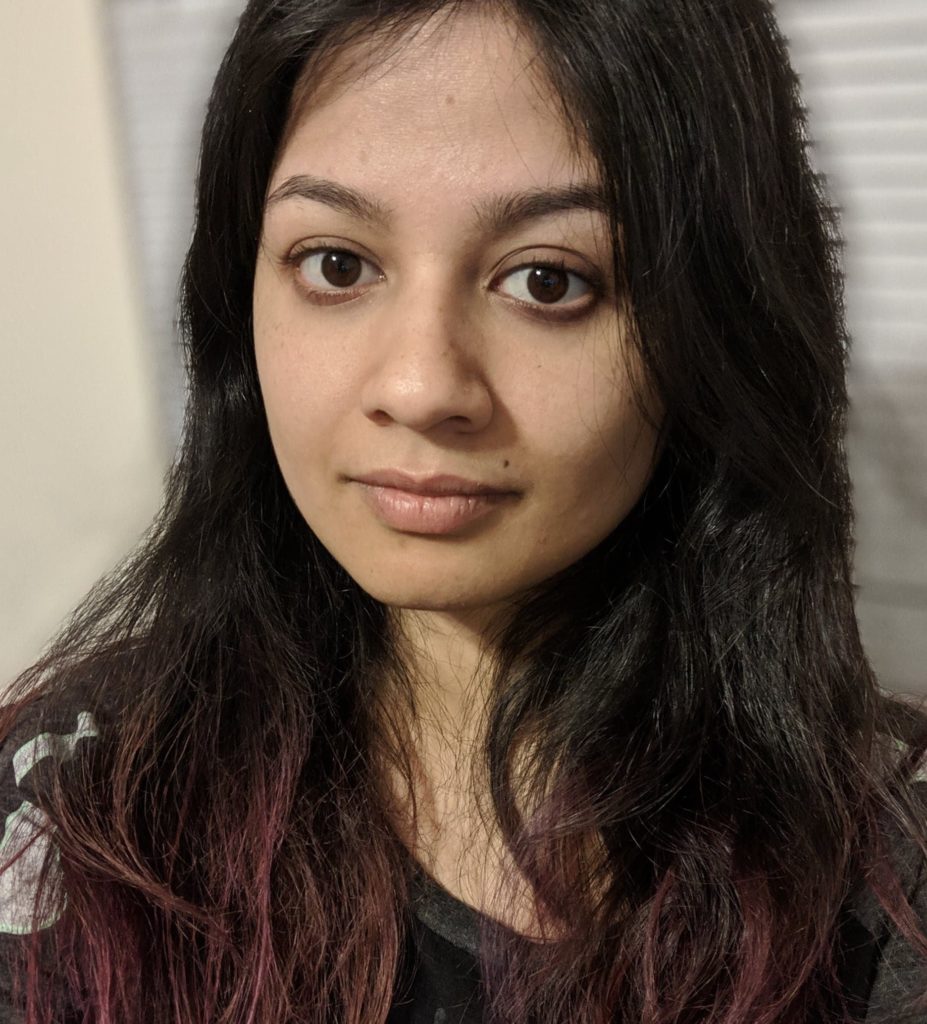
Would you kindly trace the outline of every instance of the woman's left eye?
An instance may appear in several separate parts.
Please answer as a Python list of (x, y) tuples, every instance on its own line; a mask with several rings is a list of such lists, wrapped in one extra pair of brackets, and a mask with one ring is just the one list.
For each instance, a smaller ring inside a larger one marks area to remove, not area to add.
[[(558, 314), (578, 311), (573, 306), (576, 300), (594, 296), (596, 292), (596, 285), (577, 272), (568, 270), (562, 262), (542, 262), (527, 264), (505, 274), (501, 280), (515, 284), (505, 292), (520, 302), (542, 310), (545, 306), (550, 307), (553, 313)], [(579, 313), (588, 308), (589, 303), (585, 301), (579, 309)]]

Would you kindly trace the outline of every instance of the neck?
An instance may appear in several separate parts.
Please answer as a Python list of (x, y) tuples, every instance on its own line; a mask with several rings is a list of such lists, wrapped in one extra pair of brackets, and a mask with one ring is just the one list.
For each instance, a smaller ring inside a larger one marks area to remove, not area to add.
[(447, 743), (473, 737), (478, 729), (486, 703), (493, 665), (493, 657), (486, 640), (487, 615), (482, 609), (480, 614), (437, 611), (425, 611), (402, 609), (397, 616), (400, 648), (413, 680), (418, 711), (416, 729), (424, 735), (442, 735)]
[[(471, 831), (476, 797), (471, 774), (482, 739), (493, 660), (485, 640), (485, 618), (440, 612), (403, 609), (397, 612), (394, 626), (404, 685), (390, 685), (391, 694), (385, 699), (391, 719), (400, 725), (400, 735), (395, 734), (413, 777), (406, 782), (394, 763), (388, 771), (394, 798), (398, 801), (397, 824), (404, 833), (409, 827), (409, 784), (413, 788), (420, 816), (415, 835), (407, 834), (408, 844), (418, 849), (420, 860), (428, 861), (420, 845), (442, 845), (467, 821), (466, 831)], [(414, 708), (407, 703), (414, 698)]]

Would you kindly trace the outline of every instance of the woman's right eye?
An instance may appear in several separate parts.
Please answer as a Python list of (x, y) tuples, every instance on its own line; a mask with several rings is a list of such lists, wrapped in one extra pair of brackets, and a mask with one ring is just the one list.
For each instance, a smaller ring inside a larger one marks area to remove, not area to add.
[(336, 296), (340, 292), (376, 282), (382, 278), (382, 273), (367, 260), (352, 251), (329, 248), (317, 248), (294, 253), (287, 261), (295, 266), (304, 288), (311, 294)]

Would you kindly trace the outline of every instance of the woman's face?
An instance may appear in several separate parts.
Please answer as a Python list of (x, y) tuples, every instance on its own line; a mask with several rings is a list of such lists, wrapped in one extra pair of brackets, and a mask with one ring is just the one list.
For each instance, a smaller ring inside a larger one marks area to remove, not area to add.
[[(577, 154), (553, 97), (537, 77), (538, 59), (510, 22), (476, 12), (428, 23), (384, 63), (340, 77), (329, 67), (293, 121), (270, 184), (254, 285), (254, 336), (258, 369), (274, 450), (290, 493), (312, 531), (358, 583), (374, 597), (397, 608), (486, 613), (579, 559), (609, 534), (637, 501), (650, 473), (656, 434), (632, 398), (627, 322), (616, 309), (607, 223), (596, 196), (597, 175), (587, 154)], [(502, 493), (462, 497), (477, 484)], [(430, 480), (446, 474), (468, 482)]]

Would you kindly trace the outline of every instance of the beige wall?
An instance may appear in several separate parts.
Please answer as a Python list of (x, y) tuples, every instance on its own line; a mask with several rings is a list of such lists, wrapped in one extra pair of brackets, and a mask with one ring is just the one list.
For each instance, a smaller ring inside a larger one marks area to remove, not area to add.
[(97, 0), (2, 0), (0, 7), (0, 84), (4, 100), (0, 128), (2, 246), (0, 250), (0, 487), (0, 687), (34, 658), (61, 620), (98, 577), (132, 546), (157, 506), (167, 455), (160, 433), (133, 269), (134, 255), (124, 220), (126, 201), (104, 60), (101, 12)]

